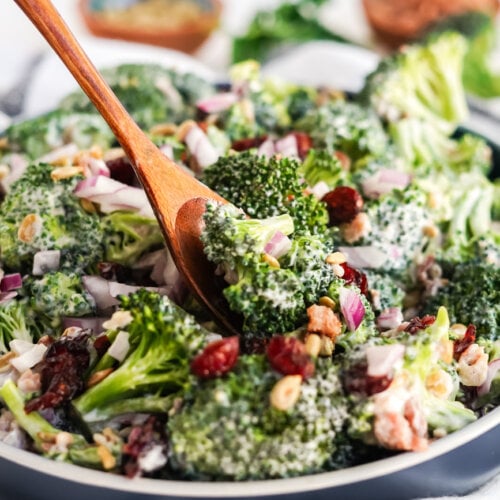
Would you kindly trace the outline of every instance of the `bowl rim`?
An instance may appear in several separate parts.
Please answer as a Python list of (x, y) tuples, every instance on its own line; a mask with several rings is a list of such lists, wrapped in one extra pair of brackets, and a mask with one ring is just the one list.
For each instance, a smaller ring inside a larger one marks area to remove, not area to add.
[(57, 462), (36, 454), (0, 442), (0, 460), (7, 460), (22, 467), (32, 469), (37, 472), (82, 485), (130, 493), (138, 493), (161, 497), (170, 496), (181, 498), (213, 498), (256, 497), (285, 494), (304, 493), (335, 487), (344, 486), (384, 476), (417, 466), (454, 450), (470, 442), (500, 425), (500, 406), (476, 421), (457, 431), (432, 443), (427, 450), (419, 452), (407, 452), (361, 465), (333, 471), (291, 478), (253, 481), (233, 482), (226, 481), (217, 482), (140, 478), (128, 479), (122, 475), (117, 475), (90, 469), (67, 463)]

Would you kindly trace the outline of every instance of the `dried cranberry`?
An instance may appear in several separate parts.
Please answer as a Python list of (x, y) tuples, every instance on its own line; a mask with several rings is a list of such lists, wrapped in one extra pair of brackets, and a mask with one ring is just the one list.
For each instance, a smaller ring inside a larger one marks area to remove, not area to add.
[(286, 337), (277, 335), (271, 338), (267, 347), (267, 356), (272, 367), (277, 371), (285, 375), (301, 375), (304, 380), (310, 377), (314, 374), (314, 364), (310, 356), (307, 354), (305, 346), (300, 340), (292, 337)]
[(342, 278), (347, 284), (353, 284), (357, 286), (360, 290), (363, 295), (367, 296), (368, 292), (368, 282), (366, 274), (357, 269), (350, 266), (346, 263), (340, 264), (344, 271)]
[(261, 136), (257, 137), (235, 140), (230, 147), (234, 150), (239, 152), (248, 150), (252, 148), (259, 147), (267, 138), (267, 136)]
[(407, 325), (404, 330), (405, 331), (413, 335), (414, 334), (421, 330), (424, 330), (435, 322), (435, 316), (431, 315), (426, 315), (422, 317), (415, 317), (411, 319)]
[(363, 208), (364, 203), (360, 194), (354, 189), (348, 186), (339, 186), (329, 192), (323, 197), (322, 201), (326, 203), (330, 225), (338, 225), (351, 222), (355, 217)]
[(312, 138), (307, 134), (303, 132), (293, 132), (293, 136), (295, 137), (297, 145), (298, 156), (302, 159), (306, 157), (309, 151), (312, 147)]
[(137, 178), (134, 170), (130, 162), (126, 156), (122, 156), (117, 158), (106, 161), (106, 164), (110, 171), (111, 178), (115, 179), (125, 184), (129, 185), (133, 185), (137, 182)]
[(469, 346), (475, 342), (476, 338), (476, 329), (474, 325), (470, 324), (467, 328), (465, 333), (462, 338), (458, 339), (454, 342), (454, 357), (457, 361), (460, 356)]
[(42, 394), (26, 403), (24, 411), (28, 412), (60, 406), (68, 402), (82, 392), (85, 386), (85, 373), (88, 368), (90, 360), (90, 355), (88, 347), (89, 333), (82, 333), (75, 337), (65, 336), (51, 344), (47, 351), (45, 356), (38, 366), (40, 373)]
[(367, 375), (367, 365), (366, 361), (362, 361), (350, 367), (343, 373), (342, 380), (345, 391), (350, 394), (357, 394), (369, 396), (386, 390), (392, 382), (393, 377), (389, 375), (384, 375), (376, 377)]
[(239, 339), (236, 335), (213, 342), (207, 345), (201, 353), (192, 360), (191, 365), (191, 369), (192, 373), (201, 378), (207, 379), (221, 376), (229, 372), (235, 365), (237, 361), (239, 353)]
[(107, 335), (103, 334), (96, 338), (94, 342), (93, 346), (96, 350), (96, 351), (99, 356), (103, 356), (104, 354), (111, 345), (111, 343)]
[(245, 335), (240, 340), (240, 348), (242, 353), (247, 354), (265, 354), (267, 346), (269, 342), (269, 337), (259, 336), (251, 336)]

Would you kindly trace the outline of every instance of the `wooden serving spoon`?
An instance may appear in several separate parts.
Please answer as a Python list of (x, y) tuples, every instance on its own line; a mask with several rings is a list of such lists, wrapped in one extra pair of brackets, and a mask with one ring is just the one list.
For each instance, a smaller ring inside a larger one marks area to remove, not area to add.
[(14, 0), (32, 22), (58, 55), (110, 127), (132, 164), (154, 210), (175, 263), (193, 293), (212, 313), (217, 321), (231, 332), (236, 333), (237, 320), (230, 312), (214, 279), (213, 267), (206, 259), (200, 239), (202, 219), (207, 199), (227, 203), (224, 199), (184, 171), (162, 153), (138, 127), (89, 59), (53, 5), (50, 0)]

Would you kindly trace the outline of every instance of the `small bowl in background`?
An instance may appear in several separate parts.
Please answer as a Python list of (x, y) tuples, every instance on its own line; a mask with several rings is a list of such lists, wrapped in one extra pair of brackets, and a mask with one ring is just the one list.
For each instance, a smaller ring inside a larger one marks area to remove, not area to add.
[(218, 25), (222, 7), (220, 0), (80, 0), (80, 10), (84, 20), (90, 32), (99, 37), (120, 39), (170, 48), (189, 53), (194, 52), (209, 36)]

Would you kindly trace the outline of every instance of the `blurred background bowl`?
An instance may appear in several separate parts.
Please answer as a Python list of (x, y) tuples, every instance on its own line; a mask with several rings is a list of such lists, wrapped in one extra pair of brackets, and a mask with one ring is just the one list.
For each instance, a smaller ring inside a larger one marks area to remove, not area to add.
[(119, 39), (166, 47), (189, 53), (194, 52), (209, 36), (218, 27), (222, 6), (220, 0), (81, 0), (79, 5), (85, 24), (94, 35), (101, 37)]

